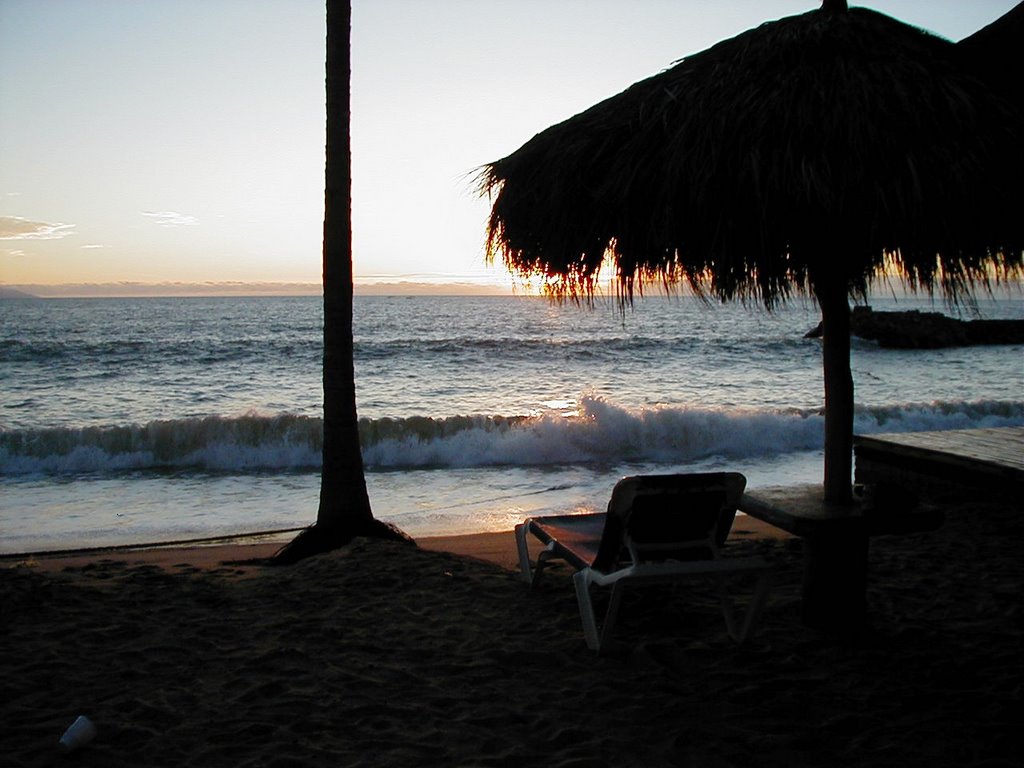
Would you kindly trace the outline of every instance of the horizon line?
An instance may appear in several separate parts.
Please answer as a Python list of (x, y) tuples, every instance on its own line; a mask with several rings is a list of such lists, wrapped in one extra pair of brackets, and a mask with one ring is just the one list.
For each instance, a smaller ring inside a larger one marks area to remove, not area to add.
[[(49, 298), (142, 298), (155, 297), (177, 298), (194, 297), (321, 296), (323, 292), (322, 282), (260, 281), (111, 281), (107, 282), (30, 283), (0, 283), (0, 297)], [(516, 295), (514, 287), (465, 281), (437, 282), (401, 280), (360, 282), (357, 278), (354, 287), (354, 295)]]
[[(259, 281), (110, 281), (105, 282), (31, 283), (0, 283), (0, 299), (109, 298), (267, 297), (286, 297), (323, 296), (323, 287), (321, 282)], [(538, 286), (512, 281), (506, 284), (465, 280), (440, 281), (391, 279), (357, 279), (354, 285), (354, 296), (479, 296), (542, 297), (546, 295)], [(982, 300), (987, 292), (994, 299), (1001, 293), (1011, 294), (1024, 291), (1024, 280), (1007, 280), (998, 285), (988, 286), (989, 291), (981, 290), (973, 298)], [(928, 292), (917, 293), (904, 286), (891, 285), (869, 293), (869, 299), (889, 296), (909, 298), (915, 295), (929, 299)], [(611, 286), (600, 286), (594, 296), (610, 297), (615, 295)], [(937, 294), (929, 297), (940, 302), (943, 298)], [(692, 295), (685, 291), (671, 295)]]

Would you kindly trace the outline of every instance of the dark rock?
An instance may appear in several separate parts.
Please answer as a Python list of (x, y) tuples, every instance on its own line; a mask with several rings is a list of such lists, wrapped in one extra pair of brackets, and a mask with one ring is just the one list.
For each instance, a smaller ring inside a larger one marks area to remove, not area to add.
[[(874, 312), (869, 306), (853, 307), (851, 318), (851, 333), (863, 339), (877, 341), (882, 348), (917, 349), (931, 349), (947, 347), (998, 344), (1024, 344), (1024, 320), (977, 320), (965, 321), (949, 317), (936, 312), (921, 312), (917, 310)], [(804, 338), (819, 338), (821, 334), (821, 324), (806, 334)]]

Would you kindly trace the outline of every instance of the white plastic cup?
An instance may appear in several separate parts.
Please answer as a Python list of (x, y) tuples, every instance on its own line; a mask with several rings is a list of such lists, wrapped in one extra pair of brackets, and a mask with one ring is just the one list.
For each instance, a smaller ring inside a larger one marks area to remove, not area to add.
[(83, 715), (78, 717), (68, 728), (60, 739), (60, 745), (67, 751), (74, 751), (83, 747), (91, 741), (96, 736), (97, 730), (95, 725), (90, 719)]

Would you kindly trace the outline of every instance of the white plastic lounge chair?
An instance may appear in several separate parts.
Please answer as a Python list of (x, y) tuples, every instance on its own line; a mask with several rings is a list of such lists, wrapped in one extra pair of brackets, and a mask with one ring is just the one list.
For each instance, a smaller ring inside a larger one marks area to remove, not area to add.
[[(606, 644), (614, 626), (623, 590), (627, 585), (674, 582), (701, 575), (717, 578), (721, 603), (730, 637), (742, 643), (751, 631), (767, 598), (771, 566), (760, 557), (719, 557), (719, 550), (728, 536), (746, 480), (740, 473), (698, 473), (626, 477), (615, 485), (606, 514), (562, 515), (527, 519), (515, 529), (522, 576), (532, 585), (537, 583), (546, 564), (553, 559), (564, 560), (577, 570), (573, 577), (587, 646), (599, 652)], [(746, 572), (756, 576), (755, 592), (744, 617), (739, 622), (726, 591), (726, 576)], [(603, 626), (599, 630), (590, 593), (592, 586), (612, 588)], [(539, 553), (535, 570), (531, 568), (527, 534), (535, 535), (546, 547)]]

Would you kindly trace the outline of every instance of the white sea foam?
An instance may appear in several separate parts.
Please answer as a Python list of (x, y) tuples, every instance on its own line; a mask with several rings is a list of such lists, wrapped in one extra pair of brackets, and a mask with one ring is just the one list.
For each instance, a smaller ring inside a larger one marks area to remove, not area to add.
[[(446, 468), (613, 463), (623, 461), (678, 463), (716, 456), (741, 459), (819, 449), (822, 445), (823, 417), (818, 411), (656, 407), (627, 408), (592, 395), (580, 398), (578, 410), (571, 416), (503, 417), (472, 416), (363, 420), (361, 426), (364, 459), (369, 471), (402, 468)], [(152, 422), (144, 425), (0, 431), (0, 475), (69, 474), (138, 470), (261, 471), (318, 469), (323, 425), (317, 417), (248, 414), (233, 418), (213, 417)], [(862, 434), (995, 426), (1024, 425), (1024, 403), (981, 401), (977, 402), (944, 402), (860, 409), (856, 414), (855, 430)]]

